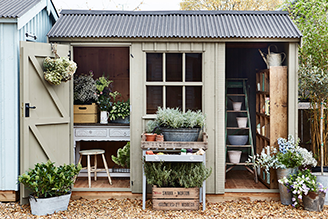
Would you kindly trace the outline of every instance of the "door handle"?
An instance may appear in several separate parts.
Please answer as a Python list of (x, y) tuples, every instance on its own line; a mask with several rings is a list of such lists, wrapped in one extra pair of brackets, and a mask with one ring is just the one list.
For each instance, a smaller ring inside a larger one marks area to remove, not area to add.
[(29, 109), (36, 109), (36, 106), (30, 106), (29, 103), (26, 103), (25, 106), (25, 117), (29, 117)]

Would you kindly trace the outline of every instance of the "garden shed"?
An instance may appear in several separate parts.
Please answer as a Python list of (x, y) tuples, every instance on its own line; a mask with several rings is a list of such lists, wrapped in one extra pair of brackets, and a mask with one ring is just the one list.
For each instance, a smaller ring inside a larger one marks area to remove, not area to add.
[(20, 118), (19, 109), (19, 69), (20, 41), (43, 42), (47, 42), (46, 34), (48, 33), (52, 26), (59, 17), (51, 0), (5, 0), (0, 3), (0, 59), (0, 76), (1, 74), (0, 85), (1, 94), (0, 103), (0, 161), (0, 191), (1, 195), (0, 201), (15, 200), (17, 196), (14, 194), (18, 191), (17, 178), (19, 174), (19, 150), (20, 142), (19, 122)]
[[(269, 11), (110, 11), (79, 10), (62, 10), (60, 17), (48, 34), (49, 42), (58, 44), (58, 48), (64, 47), (68, 49), (72, 59), (79, 65), (76, 74), (88, 73), (91, 69), (98, 77), (104, 74), (110, 76), (116, 89), (122, 93), (122, 98), (130, 99), (130, 125), (117, 128), (112, 141), (131, 141), (130, 184), (129, 189), (83, 188), (74, 189), (77, 191), (132, 191), (132, 193), (142, 193), (142, 164), (141, 135), (144, 131), (146, 121), (154, 119), (157, 106), (183, 109), (202, 110), (206, 115), (206, 126), (204, 130), (208, 136), (208, 147), (206, 159), (206, 165), (214, 171), (207, 181), (206, 194), (223, 194), (227, 192), (269, 192), (276, 191), (271, 178), (262, 174), (260, 170), (256, 171), (260, 178), (262, 187), (234, 184), (234, 178), (238, 178), (238, 172), (230, 176), (226, 172), (228, 162), (226, 157), (227, 141), (227, 125), (232, 119), (226, 110), (232, 106), (226, 94), (228, 79), (247, 79), (248, 101), (250, 117), (249, 127), (254, 143), (252, 147), (259, 154), (258, 146), (277, 144), (274, 136), (285, 137), (289, 134), (297, 135), (297, 116), (298, 88), (297, 84), (298, 50), (302, 35), (290, 19), (287, 12)], [(93, 142), (92, 132), (98, 130), (96, 126), (89, 130), (87, 126), (73, 125), (73, 109), (72, 93), (69, 93), (70, 100), (65, 100), (63, 105), (68, 109), (66, 117), (70, 123), (68, 130), (72, 133), (70, 142), (56, 147), (62, 153), (69, 154), (69, 163), (75, 160), (76, 150), (83, 148), (103, 147), (110, 151), (113, 143), (109, 141), (103, 145)], [(287, 55), (282, 60), (282, 66), (269, 71), (259, 51), (266, 52), (270, 46), (271, 51)], [(270, 105), (278, 108), (276, 115), (272, 112), (270, 116), (262, 111), (263, 106), (258, 103), (261, 95), (276, 97), (278, 102)], [(73, 86), (66, 84), (53, 88), (57, 93), (61, 87)], [(27, 166), (36, 161), (31, 158), (29, 162), (25, 161)], [(76, 133), (83, 133), (87, 135), (84, 139)], [(273, 75), (271, 79), (273, 83), (269, 84), (268, 75)], [(242, 166), (235, 171), (244, 171)], [(78, 128), (83, 128), (83, 132), (77, 132)], [(230, 187), (226, 184), (230, 177)], [(30, 141), (31, 146), (37, 142)], [(256, 129), (260, 123), (260, 130)], [(275, 132), (271, 136), (270, 131)], [(68, 88), (67, 92), (73, 88)]]

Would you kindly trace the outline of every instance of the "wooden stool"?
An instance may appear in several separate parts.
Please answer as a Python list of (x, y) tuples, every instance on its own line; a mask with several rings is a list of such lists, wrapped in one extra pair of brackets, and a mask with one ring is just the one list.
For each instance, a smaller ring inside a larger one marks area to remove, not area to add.
[[(95, 173), (94, 174), (95, 182), (97, 179), (97, 172), (101, 171), (106, 170), (108, 178), (110, 184), (112, 184), (108, 168), (106, 160), (104, 155), (105, 151), (106, 150), (98, 149), (93, 149), (91, 150), (85, 150), (79, 151), (80, 157), (79, 162), (77, 163), (81, 163), (82, 157), (83, 155), (87, 155), (87, 167), (81, 168), (83, 169), (87, 169), (88, 173), (88, 180), (89, 188), (91, 188), (91, 172)], [(101, 153), (105, 169), (98, 169), (97, 166), (97, 155), (100, 155)], [(90, 163), (90, 155), (94, 155), (94, 166), (91, 166)]]

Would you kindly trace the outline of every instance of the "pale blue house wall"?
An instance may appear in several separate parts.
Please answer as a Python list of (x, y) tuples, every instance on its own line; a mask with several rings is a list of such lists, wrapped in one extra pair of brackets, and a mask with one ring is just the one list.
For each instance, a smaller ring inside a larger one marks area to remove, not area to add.
[(19, 42), (27, 40), (25, 33), (33, 34), (37, 36), (36, 42), (47, 42), (46, 34), (48, 33), (55, 21), (51, 14), (50, 16), (45, 8), (38, 13), (21, 28), (18, 31), (18, 26), (17, 22), (7, 23), (3, 23), (0, 19), (0, 190), (18, 190), (17, 180), (19, 173), (19, 137), (20, 133), (19, 126), (19, 61)]

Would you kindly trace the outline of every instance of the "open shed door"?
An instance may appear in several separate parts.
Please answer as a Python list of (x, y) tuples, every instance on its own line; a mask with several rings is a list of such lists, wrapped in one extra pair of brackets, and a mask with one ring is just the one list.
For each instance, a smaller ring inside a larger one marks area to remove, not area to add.
[[(71, 160), (72, 143), (73, 143), (71, 131), (72, 127), (71, 117), (72, 111), (72, 97), (71, 90), (73, 85), (72, 81), (64, 82), (59, 85), (51, 85), (43, 78), (43, 61), (47, 56), (54, 57), (54, 54), (51, 49), (51, 44), (44, 43), (22, 42), (20, 44), (20, 138), (20, 173), (22, 174), (30, 168), (33, 168), (36, 163), (45, 162), (49, 159), (57, 165), (68, 164)], [(61, 57), (69, 55), (69, 46), (65, 45), (57, 45), (57, 54)], [(29, 194), (22, 184), (20, 187), (20, 201), (25, 203)]]

